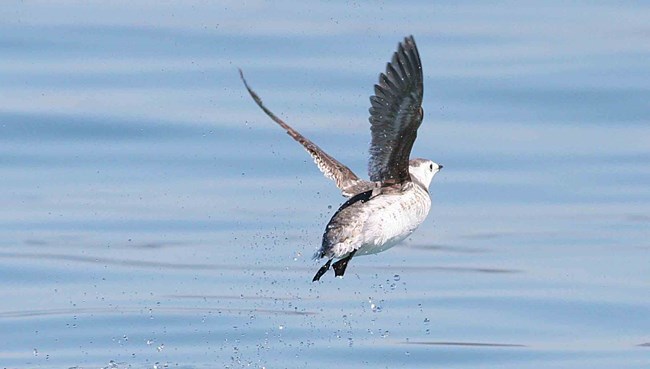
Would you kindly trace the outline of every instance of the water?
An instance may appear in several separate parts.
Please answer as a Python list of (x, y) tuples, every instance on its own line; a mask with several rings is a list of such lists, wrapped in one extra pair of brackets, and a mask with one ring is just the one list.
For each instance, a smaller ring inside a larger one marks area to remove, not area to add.
[[(650, 269), (650, 88), (648, 33), (650, 9), (642, 3), (502, 3), (492, 6), (453, 2), (404, 4), (339, 2), (312, 4), (240, 2), (162, 4), (132, 1), (127, 4), (3, 3), (0, 31), (0, 332), (0, 366), (10, 368), (292, 368), (315, 367), (362, 368), (647, 368), (650, 363), (649, 273)], [(426, 223), (404, 244), (380, 255), (354, 258), (343, 281), (328, 274), (316, 285), (309, 281), (320, 265), (311, 261), (325, 224), (344, 198), (316, 169), (305, 152), (262, 114), (246, 94), (236, 71), (239, 66), (270, 108), (362, 176), (365, 172), (368, 136), (367, 107), (373, 84), (401, 37), (411, 33), (416, 36), (425, 69), (425, 119), (413, 152), (446, 165), (432, 185), (434, 207)]]

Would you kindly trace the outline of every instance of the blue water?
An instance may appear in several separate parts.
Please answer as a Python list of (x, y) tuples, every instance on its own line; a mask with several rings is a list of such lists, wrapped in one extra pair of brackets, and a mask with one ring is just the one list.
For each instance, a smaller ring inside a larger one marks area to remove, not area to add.
[[(34, 2), (2, 3), (0, 31), (0, 367), (7, 368), (518, 368), (646, 368), (650, 366), (650, 73), (650, 8), (642, 2), (502, 2), (495, 4), (464, 2), (363, 3), (339, 1), (301, 5), (294, 2), (189, 2), (154, 4), (132, 0), (128, 3)], [(332, 183), (324, 179), (303, 150), (258, 110), (244, 90), (236, 69), (240, 66), (269, 107), (360, 175), (364, 175), (369, 137), (367, 113), (372, 86), (401, 37), (414, 33), (425, 72), (425, 118), (412, 154), (445, 164), (432, 183), (433, 207), (428, 219), (407, 242), (384, 253), (354, 259), (344, 280), (326, 275), (319, 284), (309, 282), (320, 265), (311, 260), (327, 221), (344, 200)]]

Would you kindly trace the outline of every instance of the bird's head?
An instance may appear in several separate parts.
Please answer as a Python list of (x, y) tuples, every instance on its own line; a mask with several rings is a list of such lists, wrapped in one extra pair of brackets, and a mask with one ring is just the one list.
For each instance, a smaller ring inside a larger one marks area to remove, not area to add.
[(428, 189), (429, 186), (435, 174), (440, 171), (444, 166), (427, 159), (416, 158), (418, 159), (411, 159), (409, 162), (409, 171), (411, 178), (414, 182), (417, 182), (423, 186)]

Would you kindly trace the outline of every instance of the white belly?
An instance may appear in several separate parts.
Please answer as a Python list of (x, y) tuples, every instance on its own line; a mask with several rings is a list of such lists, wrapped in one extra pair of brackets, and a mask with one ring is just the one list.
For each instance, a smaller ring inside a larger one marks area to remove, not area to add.
[(425, 219), (430, 209), (431, 201), (428, 193), (419, 186), (415, 185), (406, 191), (395, 195), (381, 195), (363, 204), (361, 208), (356, 209), (359, 213), (359, 217), (350, 222), (349, 227), (345, 227), (345, 233), (348, 233), (348, 237), (342, 237), (331, 249), (329, 255), (336, 257), (342, 257), (357, 249), (356, 255), (364, 255), (382, 252), (396, 245), (410, 235)]
[[(401, 195), (389, 196), (380, 199), (378, 206), (383, 206), (382, 210), (373, 211), (370, 215), (363, 230), (364, 241), (355, 255), (374, 254), (384, 251), (396, 245), (413, 233), (425, 219), (429, 212), (431, 203), (428, 194), (423, 191), (419, 193), (414, 189), (413, 191), (409, 191)], [(396, 201), (393, 197), (402, 198)]]

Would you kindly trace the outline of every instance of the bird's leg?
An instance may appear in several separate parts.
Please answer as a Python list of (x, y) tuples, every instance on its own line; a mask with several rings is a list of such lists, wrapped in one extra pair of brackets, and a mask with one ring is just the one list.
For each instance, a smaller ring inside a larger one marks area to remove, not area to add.
[(329, 259), (317, 272), (314, 277), (312, 281), (313, 282), (317, 281), (327, 272), (330, 267), (332, 260), (333, 259)]
[(344, 258), (336, 262), (332, 266), (335, 272), (335, 276), (340, 277), (344, 275), (346, 269), (349, 262), (356, 252), (358, 250), (355, 250), (350, 253)]

